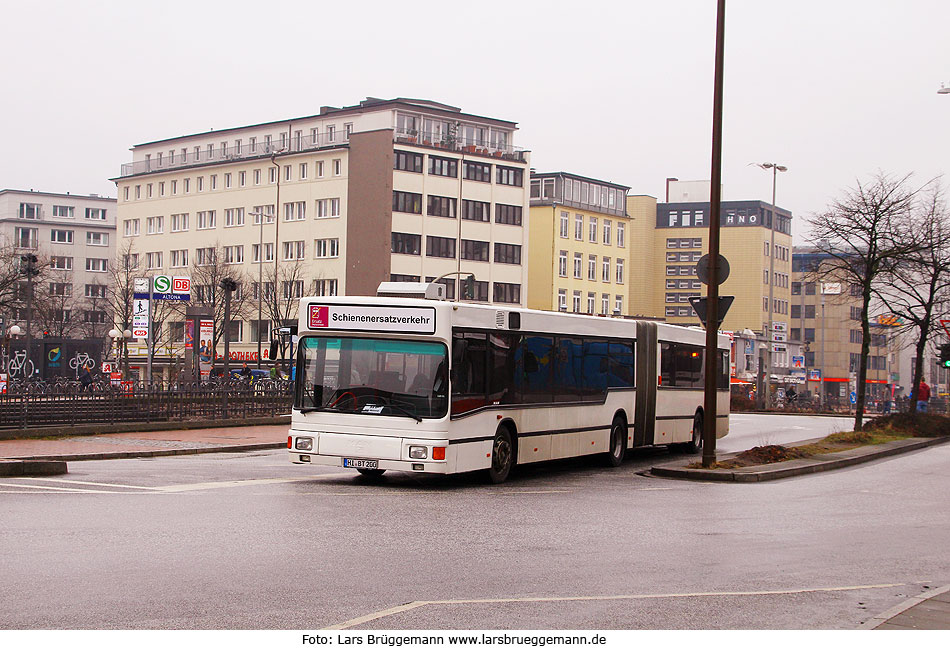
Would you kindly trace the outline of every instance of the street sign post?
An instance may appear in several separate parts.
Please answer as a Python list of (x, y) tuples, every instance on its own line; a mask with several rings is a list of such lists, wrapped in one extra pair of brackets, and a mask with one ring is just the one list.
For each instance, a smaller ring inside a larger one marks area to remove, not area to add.
[[(707, 311), (708, 305), (706, 297), (690, 297), (688, 300), (704, 326), (706, 325), (707, 319)], [(731, 306), (735, 298), (734, 296), (718, 296), (718, 318), (717, 329), (721, 326), (726, 314)]]

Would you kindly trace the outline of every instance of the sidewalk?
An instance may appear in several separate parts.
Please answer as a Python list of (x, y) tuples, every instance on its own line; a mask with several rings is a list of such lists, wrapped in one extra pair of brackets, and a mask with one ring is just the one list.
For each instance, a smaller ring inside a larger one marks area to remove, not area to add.
[(162, 456), (201, 453), (245, 451), (286, 447), (289, 424), (284, 424), (241, 427), (224, 427), (197, 429), (181, 429), (162, 431), (144, 431), (44, 438), (0, 440), (0, 459), (73, 461)]
[(875, 617), (869, 621), (869, 626), (873, 629), (890, 630), (950, 630), (950, 584), (940, 588), (935, 589), (924, 595), (912, 598), (897, 606)]
[[(935, 438), (909, 438), (876, 445), (866, 445), (852, 449), (805, 458), (789, 460), (767, 464), (753, 465), (732, 469), (714, 469), (692, 468), (686, 466), (699, 462), (698, 455), (682, 458), (674, 462), (652, 467), (648, 473), (653, 476), (680, 479), (711, 481), (758, 482), (778, 479), (836, 469), (916, 450), (950, 441), (950, 437), (943, 436)], [(737, 453), (729, 453), (716, 457), (719, 463), (735, 457)], [(788, 448), (820, 440), (816, 439), (784, 445)]]

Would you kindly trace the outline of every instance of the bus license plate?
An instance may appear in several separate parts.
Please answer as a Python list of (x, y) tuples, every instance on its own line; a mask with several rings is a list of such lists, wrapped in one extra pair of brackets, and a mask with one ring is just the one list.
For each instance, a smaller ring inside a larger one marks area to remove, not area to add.
[(343, 458), (343, 467), (353, 468), (378, 469), (378, 460), (357, 459)]

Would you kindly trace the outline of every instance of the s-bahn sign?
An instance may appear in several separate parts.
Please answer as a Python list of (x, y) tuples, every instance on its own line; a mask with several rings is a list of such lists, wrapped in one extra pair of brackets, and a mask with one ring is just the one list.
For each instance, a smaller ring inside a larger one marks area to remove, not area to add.
[(143, 289), (144, 293), (140, 292), (140, 283), (136, 281), (134, 298), (139, 298), (146, 299), (150, 298), (158, 300), (190, 301), (190, 278), (177, 276), (158, 275), (151, 278), (151, 294), (148, 293), (148, 285)]

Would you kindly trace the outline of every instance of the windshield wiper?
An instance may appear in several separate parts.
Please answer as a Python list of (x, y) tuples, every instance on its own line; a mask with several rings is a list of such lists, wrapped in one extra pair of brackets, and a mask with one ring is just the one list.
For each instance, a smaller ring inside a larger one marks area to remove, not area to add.
[(392, 409), (396, 409), (408, 417), (415, 419), (418, 423), (422, 423), (422, 418), (401, 406), (391, 403), (389, 403), (382, 406)]

